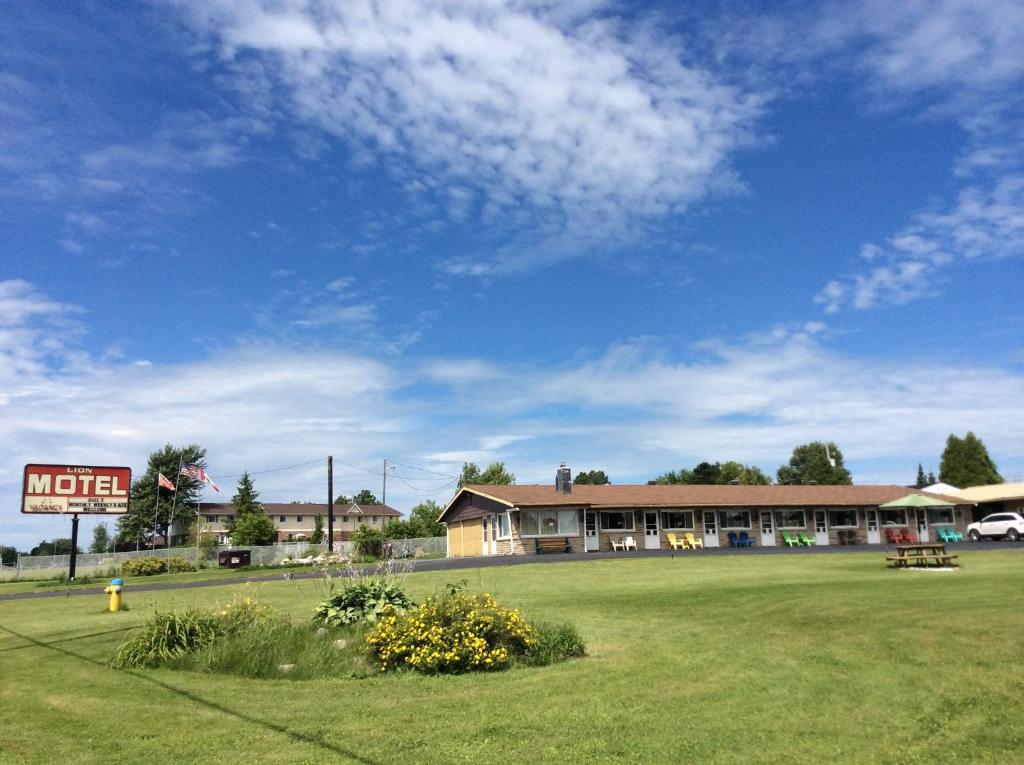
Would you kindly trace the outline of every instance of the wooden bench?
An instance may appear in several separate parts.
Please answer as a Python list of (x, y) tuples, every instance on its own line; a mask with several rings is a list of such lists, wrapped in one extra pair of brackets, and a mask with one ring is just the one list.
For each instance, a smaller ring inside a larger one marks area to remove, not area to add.
[(569, 539), (565, 538), (539, 538), (535, 540), (536, 550), (536, 554), (553, 553), (567, 553), (571, 552), (571, 545)]

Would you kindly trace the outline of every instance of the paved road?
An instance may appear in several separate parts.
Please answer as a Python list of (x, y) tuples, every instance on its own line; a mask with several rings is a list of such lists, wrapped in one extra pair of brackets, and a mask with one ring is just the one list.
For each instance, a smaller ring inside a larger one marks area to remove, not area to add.
[[(642, 550), (635, 552), (609, 552), (554, 554), (539, 556), (500, 556), (427, 560), (415, 562), (415, 571), (441, 571), (503, 566), (633, 558), (704, 556), (813, 555), (826, 555), (871, 552), (883, 553), (893, 547), (888, 545), (858, 545), (854, 546), (824, 546), (792, 548), (783, 547), (727, 548), (710, 548), (702, 551)], [(231, 577), (187, 582), (130, 583), (127, 593), (223, 586), (293, 579), (310, 579), (318, 576), (318, 572), (291, 570), (287, 573), (263, 574), (246, 577)], [(79, 587), (0, 595), (0, 602), (18, 600), (102, 594), (102, 586)], [(968, 549), (973, 551), (1002, 550), (1024, 550), (1024, 543), (994, 542), (969, 543), (958, 549)], [(372, 573), (375, 567), (365, 567), (363, 573)]]

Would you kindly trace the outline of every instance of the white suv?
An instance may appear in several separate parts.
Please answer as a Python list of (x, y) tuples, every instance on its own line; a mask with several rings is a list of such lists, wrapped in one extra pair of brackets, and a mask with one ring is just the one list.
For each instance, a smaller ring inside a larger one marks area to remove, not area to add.
[(1019, 512), (991, 514), (985, 517), (979, 522), (971, 523), (967, 528), (967, 534), (972, 541), (978, 541), (985, 537), (994, 538), (1004, 537), (1011, 541), (1016, 541), (1024, 535), (1024, 517)]

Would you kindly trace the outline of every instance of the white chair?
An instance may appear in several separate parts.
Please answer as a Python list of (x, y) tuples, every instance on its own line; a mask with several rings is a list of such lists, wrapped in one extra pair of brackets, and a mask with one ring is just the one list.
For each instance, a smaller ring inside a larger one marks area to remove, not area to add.
[(627, 550), (631, 549), (635, 551), (638, 549), (635, 541), (632, 536), (627, 536), (624, 541), (624, 549)]
[(625, 542), (620, 538), (610, 538), (609, 540), (613, 551), (626, 550)]

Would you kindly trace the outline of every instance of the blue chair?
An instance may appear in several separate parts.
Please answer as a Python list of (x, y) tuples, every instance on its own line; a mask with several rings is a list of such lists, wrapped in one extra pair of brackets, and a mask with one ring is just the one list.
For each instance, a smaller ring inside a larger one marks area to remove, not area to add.
[(733, 547), (737, 547), (741, 546), (737, 536), (736, 532), (729, 531), (727, 535), (731, 546)]
[(746, 531), (741, 531), (739, 538), (740, 542), (743, 546), (750, 547), (754, 546), (755, 540), (751, 537), (750, 537)]

